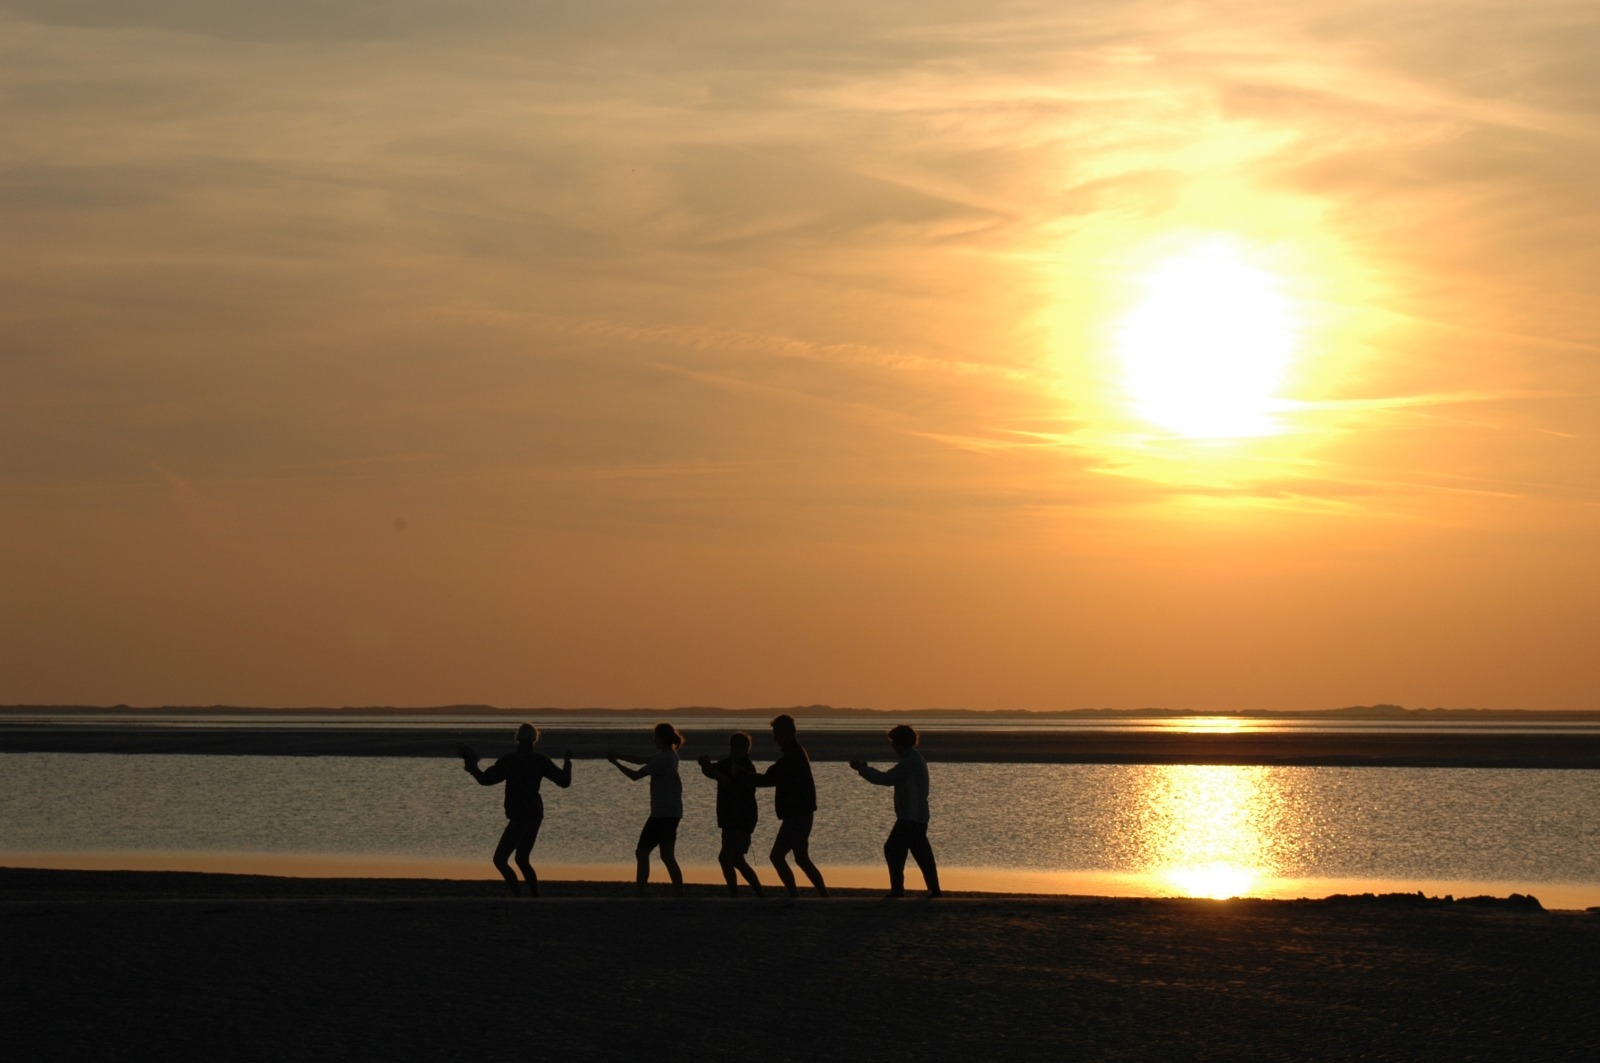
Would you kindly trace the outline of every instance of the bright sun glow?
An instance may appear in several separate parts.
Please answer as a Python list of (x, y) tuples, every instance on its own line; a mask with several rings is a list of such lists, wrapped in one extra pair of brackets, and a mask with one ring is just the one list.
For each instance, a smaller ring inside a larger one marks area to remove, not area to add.
[(1144, 420), (1189, 438), (1220, 438), (1268, 435), (1280, 430), (1273, 413), (1283, 405), (1276, 395), (1294, 349), (1295, 333), (1290, 305), (1273, 277), (1248, 263), (1236, 246), (1219, 240), (1164, 261), (1145, 277), (1145, 296), (1123, 322), (1116, 339), (1125, 385), (1134, 412)]

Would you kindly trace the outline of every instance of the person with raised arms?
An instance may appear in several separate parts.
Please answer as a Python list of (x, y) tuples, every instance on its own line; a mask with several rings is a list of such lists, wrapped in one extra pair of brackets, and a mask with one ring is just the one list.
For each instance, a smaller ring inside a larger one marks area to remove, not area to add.
[(515, 733), (517, 748), (499, 759), (487, 770), (480, 769), (478, 754), (468, 745), (457, 747), (465, 768), (482, 786), (504, 783), (504, 811), (508, 821), (491, 860), (508, 883), (513, 894), (520, 894), (517, 878), (507, 860), (513, 853), (532, 898), (539, 895), (538, 879), (529, 859), (545, 815), (540, 791), (541, 780), (548, 778), (564, 789), (571, 785), (571, 750), (566, 751), (563, 764), (558, 768), (550, 758), (533, 748), (540, 738), (539, 729), (530, 723), (522, 723)]
[(734, 732), (729, 739), (730, 755), (714, 763), (708, 754), (699, 758), (700, 767), (706, 776), (717, 781), (716, 817), (722, 835), (718, 859), (730, 897), (737, 897), (737, 876), (742, 875), (756, 897), (765, 896), (758, 876), (746, 859), (758, 817), (755, 789), (756, 771), (750, 759), (751, 737), (744, 732)]
[(929, 897), (941, 897), (941, 893), (935, 857), (927, 836), (930, 817), (928, 764), (918, 749), (919, 735), (910, 725), (899, 725), (888, 731), (888, 738), (898, 758), (896, 765), (886, 771), (874, 768), (857, 758), (848, 763), (864, 779), (876, 785), (893, 786), (896, 820), (883, 848), (890, 879), (890, 898), (904, 897), (904, 868), (908, 853), (914, 857), (923, 874)]
[(828, 892), (821, 872), (809, 858), (809, 841), (817, 806), (815, 784), (809, 757), (798, 741), (795, 721), (789, 714), (780, 714), (771, 721), (772, 734), (781, 751), (779, 758), (754, 780), (755, 786), (775, 788), (774, 809), (780, 825), (769, 856), (790, 898), (799, 896), (796, 879), (785, 857), (792, 852), (797, 866), (803, 871), (821, 897), (828, 897)]
[[(682, 873), (675, 857), (677, 831), (683, 812), (678, 750), (684, 742), (683, 737), (672, 724), (663, 722), (654, 726), (653, 737), (657, 752), (648, 758), (621, 755), (611, 750), (607, 760), (631, 780), (650, 779), (650, 814), (640, 834), (636, 849), (636, 895), (644, 898), (649, 875), (650, 852), (659, 847), (661, 860), (669, 875), (674, 893), (681, 897), (684, 893)], [(626, 767), (623, 761), (640, 766), (636, 769)]]

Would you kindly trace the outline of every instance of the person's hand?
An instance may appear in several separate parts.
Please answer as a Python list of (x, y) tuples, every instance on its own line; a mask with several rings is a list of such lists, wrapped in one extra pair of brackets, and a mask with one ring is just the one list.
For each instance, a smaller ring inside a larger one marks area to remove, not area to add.
[(569, 749), (564, 752), (564, 759), (568, 761), (572, 760), (572, 751)]
[(857, 759), (853, 759), (848, 762), (849, 767), (855, 770), (859, 771), (866, 766), (865, 762)]
[(709, 767), (711, 763), (711, 757), (708, 755), (701, 755), (698, 759), (698, 763), (703, 767)]
[(463, 744), (457, 747), (457, 753), (463, 761), (464, 767), (469, 768), (479, 762), (480, 758), (478, 754), (468, 745)]

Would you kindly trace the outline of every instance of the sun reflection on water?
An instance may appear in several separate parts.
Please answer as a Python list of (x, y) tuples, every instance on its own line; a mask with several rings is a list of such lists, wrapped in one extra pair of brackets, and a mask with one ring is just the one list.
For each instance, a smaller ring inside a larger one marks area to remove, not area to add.
[(1166, 892), (1199, 897), (1222, 898), (1247, 895), (1265, 879), (1280, 873), (1274, 855), (1285, 807), (1265, 768), (1205, 765), (1176, 765), (1151, 768), (1145, 775), (1146, 784), (1139, 795), (1138, 832), (1144, 872)]
[(1209, 716), (1184, 717), (1161, 721), (1157, 729), (1177, 733), (1244, 733), (1261, 731), (1265, 729), (1261, 721), (1233, 716), (1220, 716)]

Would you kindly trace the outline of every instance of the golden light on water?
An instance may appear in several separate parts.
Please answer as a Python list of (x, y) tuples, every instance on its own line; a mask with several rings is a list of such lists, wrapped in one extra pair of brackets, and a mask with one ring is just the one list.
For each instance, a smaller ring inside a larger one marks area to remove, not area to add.
[(1257, 732), (1265, 729), (1261, 721), (1234, 716), (1208, 716), (1185, 717), (1161, 722), (1159, 730), (1177, 733), (1217, 733), (1228, 734)]
[(1150, 768), (1140, 804), (1139, 827), (1146, 865), (1143, 871), (1166, 891), (1189, 896), (1220, 898), (1248, 895), (1257, 884), (1279, 872), (1274, 863), (1275, 836), (1283, 827), (1280, 801), (1266, 769), (1215, 765), (1179, 765)]
[(1295, 349), (1296, 329), (1291, 305), (1274, 276), (1251, 264), (1235, 242), (1216, 239), (1160, 261), (1143, 279), (1143, 297), (1123, 321), (1115, 341), (1131, 411), (1149, 423), (1188, 438), (1235, 438), (1275, 434), (1280, 429), (1275, 413), (1284, 405), (1278, 394)]

